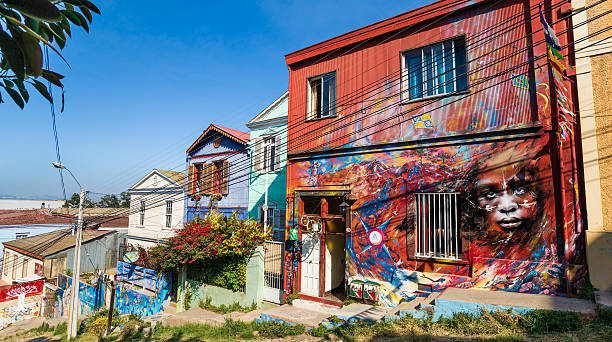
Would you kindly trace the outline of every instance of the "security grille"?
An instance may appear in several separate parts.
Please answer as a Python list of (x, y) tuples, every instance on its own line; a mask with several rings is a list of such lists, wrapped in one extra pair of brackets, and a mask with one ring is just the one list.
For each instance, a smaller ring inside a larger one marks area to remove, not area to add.
[(415, 243), (416, 249), (415, 256), (422, 257), (446, 259), (461, 259), (460, 225), (458, 207), (458, 193), (416, 193), (416, 226)]
[(271, 301), (271, 302), (280, 303), (282, 299), (284, 266), (284, 242), (270, 241), (266, 241), (264, 244), (265, 253), (264, 262), (264, 300)]

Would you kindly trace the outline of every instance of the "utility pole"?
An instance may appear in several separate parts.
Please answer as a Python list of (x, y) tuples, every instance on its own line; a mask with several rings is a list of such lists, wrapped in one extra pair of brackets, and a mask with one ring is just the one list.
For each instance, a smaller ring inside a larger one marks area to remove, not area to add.
[(79, 296), (78, 296), (80, 284), (80, 271), (81, 249), (82, 240), (83, 218), (83, 211), (85, 192), (81, 187), (79, 210), (78, 214), (77, 229), (74, 258), (72, 284), (71, 299), (70, 304), (68, 324), (68, 331), (67, 338), (70, 339), (76, 337), (77, 333), (78, 323)]
[(72, 172), (64, 165), (58, 162), (52, 162), (53, 167), (60, 169), (66, 169), (73, 178), (81, 190), (77, 226), (77, 231), (75, 245), (73, 270), (72, 287), (70, 302), (68, 322), (67, 335), (68, 340), (69, 339), (77, 336), (78, 320), (79, 297), (78, 297), (80, 281), (80, 269), (81, 249), (83, 222), (83, 211), (85, 195), (85, 191)]
[(268, 200), (269, 174), (269, 173), (267, 169), (266, 167), (265, 180), (265, 191), (264, 204), (262, 208), (264, 211), (264, 221), (263, 226), (264, 230), (264, 234), (266, 234), (268, 229), (267, 225), (268, 219)]
[(111, 326), (115, 302), (115, 282), (111, 280), (110, 282), (111, 292), (110, 306), (107, 325), (107, 330), (105, 336), (107, 336), (111, 331)]

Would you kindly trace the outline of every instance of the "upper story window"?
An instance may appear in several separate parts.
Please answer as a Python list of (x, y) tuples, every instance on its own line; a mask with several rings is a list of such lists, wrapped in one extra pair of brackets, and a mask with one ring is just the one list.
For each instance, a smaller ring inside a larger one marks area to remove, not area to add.
[(139, 222), (140, 226), (144, 226), (145, 214), (145, 200), (141, 200), (140, 203), (140, 211)]
[(465, 37), (461, 37), (430, 45), (425, 47), (407, 51), (402, 53), (402, 100), (410, 100), (424, 98), (468, 90), (467, 60), (465, 42)]
[(188, 196), (201, 195), (207, 196), (213, 194), (229, 195), (229, 161), (225, 160), (203, 163), (197, 163), (189, 166), (188, 179)]
[(325, 74), (309, 78), (308, 81), (308, 94), (307, 119), (314, 119), (332, 117), (336, 115), (336, 72), (331, 72)]
[(172, 207), (173, 203), (172, 200), (167, 200), (169, 201), (166, 201), (165, 223), (165, 228), (171, 228), (172, 222)]
[(253, 171), (261, 173), (272, 172), (276, 172), (280, 170), (281, 166), (280, 164), (282, 155), (281, 154), (281, 150), (282, 146), (281, 141), (281, 135), (276, 135), (274, 136), (265, 136), (256, 139), (252, 153)]

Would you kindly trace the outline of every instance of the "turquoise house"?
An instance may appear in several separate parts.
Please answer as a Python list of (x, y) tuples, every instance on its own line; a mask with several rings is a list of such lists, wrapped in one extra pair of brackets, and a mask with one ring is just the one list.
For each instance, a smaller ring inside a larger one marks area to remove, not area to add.
[[(288, 113), (288, 92), (287, 91), (245, 125), (250, 129), (250, 139), (249, 145), (251, 162), (250, 173), (248, 212), (249, 218), (254, 219), (264, 225), (264, 219), (267, 219), (267, 225), (272, 231), (273, 241), (285, 241), (286, 176), (286, 168), (287, 154), (286, 150)], [(267, 209), (266, 206), (266, 193), (267, 195)]]

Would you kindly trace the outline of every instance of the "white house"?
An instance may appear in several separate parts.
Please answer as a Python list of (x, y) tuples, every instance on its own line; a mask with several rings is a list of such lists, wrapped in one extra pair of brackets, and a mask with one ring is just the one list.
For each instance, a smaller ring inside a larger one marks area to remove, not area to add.
[(179, 172), (154, 169), (129, 189), (130, 199), (130, 210), (128, 236), (128, 244), (149, 248), (161, 242), (172, 235), (175, 229), (183, 227), (185, 173)]

